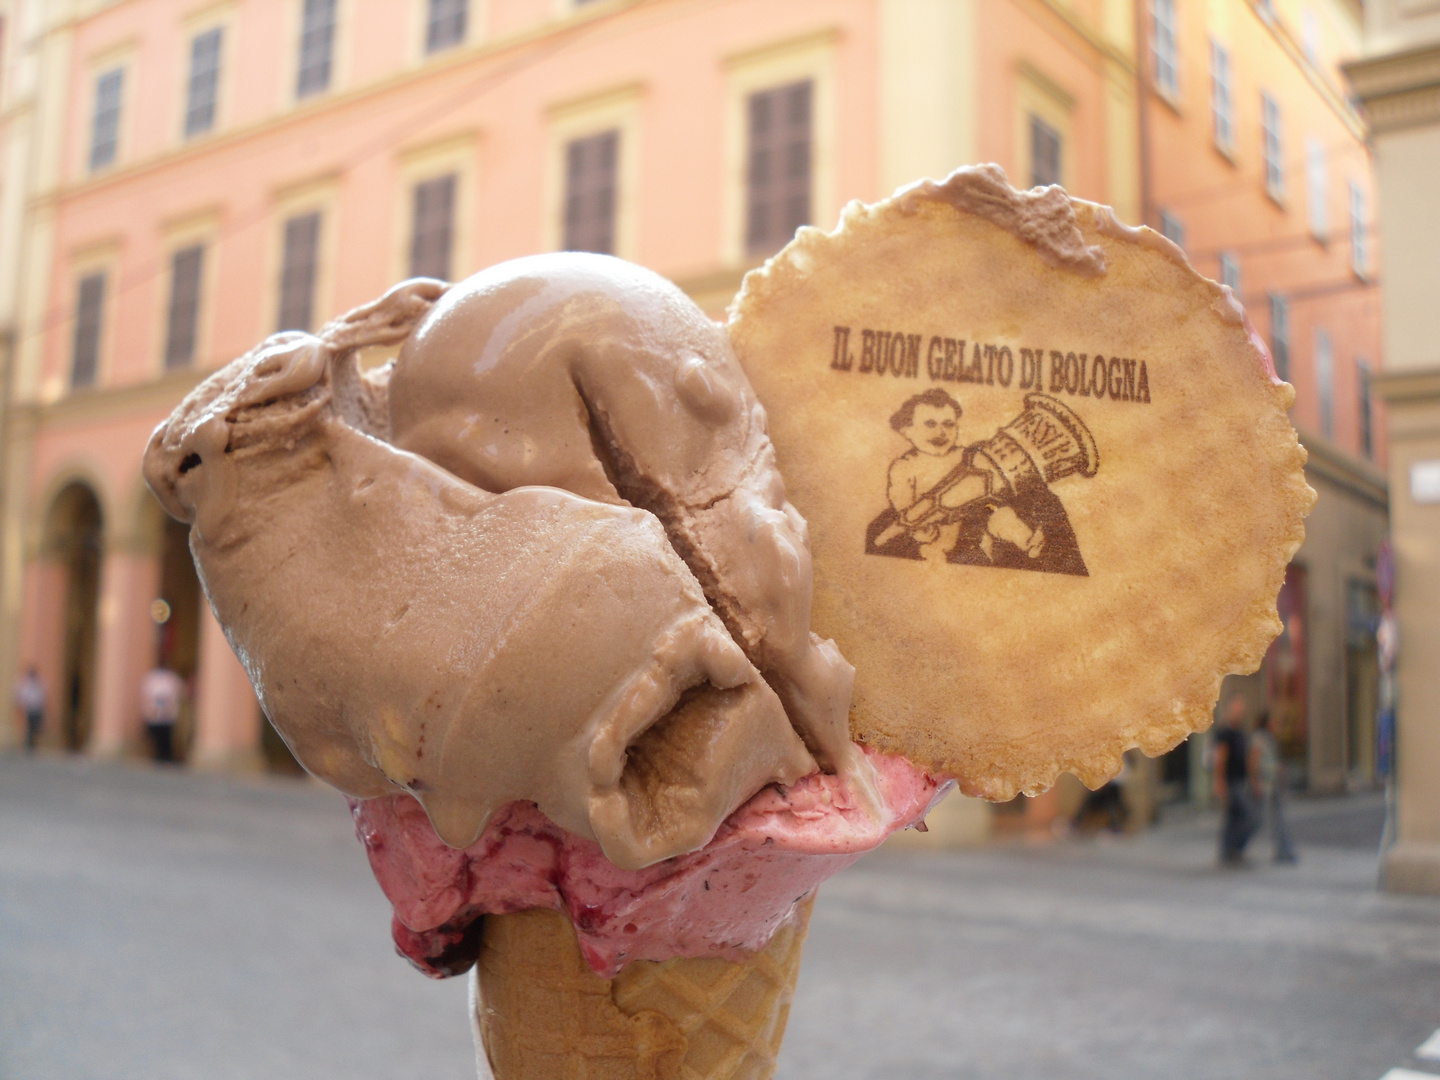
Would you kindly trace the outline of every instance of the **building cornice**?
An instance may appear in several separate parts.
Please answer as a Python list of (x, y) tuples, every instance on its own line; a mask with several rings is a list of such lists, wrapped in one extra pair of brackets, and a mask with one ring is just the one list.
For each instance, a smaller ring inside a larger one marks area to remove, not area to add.
[(1383, 133), (1419, 126), (1440, 123), (1440, 42), (1412, 49), (1351, 62), (1344, 69), (1356, 94), (1365, 105), (1373, 133)]
[(1388, 404), (1417, 404), (1440, 401), (1440, 366), (1413, 370), (1389, 371), (1373, 375), (1371, 384), (1374, 391)]
[(1345, 491), (1383, 511), (1389, 511), (1389, 490), (1385, 475), (1374, 465), (1343, 450), (1332, 442), (1314, 433), (1300, 431), (1300, 441), (1309, 454), (1305, 469), (1307, 474)]
[(211, 374), (209, 370), (184, 369), (166, 373), (150, 382), (111, 388), (102, 387), (74, 392), (51, 403), (22, 402), (15, 406), (15, 412), (25, 414), (36, 427), (89, 423), (154, 411), (167, 412), (204, 378)]

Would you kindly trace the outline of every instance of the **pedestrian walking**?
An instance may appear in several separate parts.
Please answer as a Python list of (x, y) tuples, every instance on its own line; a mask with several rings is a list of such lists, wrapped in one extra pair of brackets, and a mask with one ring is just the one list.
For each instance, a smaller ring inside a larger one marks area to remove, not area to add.
[(1250, 767), (1256, 782), (1263, 811), (1273, 842), (1273, 859), (1276, 863), (1291, 864), (1297, 862), (1297, 855), (1285, 823), (1283, 810), (1284, 786), (1280, 764), (1278, 743), (1270, 729), (1270, 716), (1268, 711), (1261, 712), (1251, 736)]
[(154, 758), (157, 762), (168, 763), (176, 761), (174, 742), (174, 729), (185, 692), (185, 682), (179, 675), (161, 664), (146, 673), (142, 683), (142, 713), (147, 734), (151, 740)]
[(1243, 864), (1245, 848), (1258, 826), (1258, 814), (1255, 807), (1254, 781), (1249, 766), (1249, 745), (1243, 726), (1245, 702), (1237, 695), (1228, 703), (1224, 726), (1214, 735), (1214, 792), (1223, 809), (1220, 839), (1220, 860), (1223, 865), (1231, 866)]
[(47, 700), (46, 690), (36, 668), (31, 665), (15, 690), (17, 705), (24, 717), (25, 725), (25, 745), (28, 753), (34, 753), (43, 727)]

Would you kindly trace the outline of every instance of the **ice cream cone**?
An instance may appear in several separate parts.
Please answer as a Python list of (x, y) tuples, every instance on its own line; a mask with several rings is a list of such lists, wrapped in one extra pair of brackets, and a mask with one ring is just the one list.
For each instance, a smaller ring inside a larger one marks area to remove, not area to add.
[(813, 898), (806, 898), (765, 949), (744, 960), (682, 959), (631, 962), (613, 981), (596, 976), (585, 964), (569, 919), (561, 913), (541, 910), (486, 917), (484, 946), (474, 972), (477, 1040), (497, 1080), (768, 1080), (773, 1074), (794, 991)]

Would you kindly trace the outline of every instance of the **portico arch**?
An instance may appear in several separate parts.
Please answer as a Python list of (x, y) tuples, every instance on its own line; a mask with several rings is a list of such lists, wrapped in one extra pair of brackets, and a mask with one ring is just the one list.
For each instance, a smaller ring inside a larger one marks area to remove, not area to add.
[(57, 587), (51, 596), (40, 598), (40, 602), (56, 605), (61, 639), (56, 682), (52, 687), (51, 712), (57, 723), (58, 741), (66, 750), (83, 751), (89, 739), (94, 717), (96, 681), (96, 659), (99, 617), (98, 607), (104, 540), (104, 517), (99, 498), (90, 484), (83, 480), (71, 480), (51, 499), (45, 518), (40, 548), (41, 561), (49, 564)]

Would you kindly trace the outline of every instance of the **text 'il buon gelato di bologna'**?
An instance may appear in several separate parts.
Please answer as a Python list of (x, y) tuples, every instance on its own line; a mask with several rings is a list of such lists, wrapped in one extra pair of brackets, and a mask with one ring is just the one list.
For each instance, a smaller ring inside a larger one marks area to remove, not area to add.
[(1018, 388), (1147, 404), (1151, 401), (1147, 365), (1144, 360), (1042, 348), (1018, 348), (1018, 360), (1012, 347), (957, 338), (863, 328), (855, 335), (849, 326), (835, 326), (831, 368), (838, 371), (918, 379), (922, 368), (932, 382), (951, 382), (1009, 386), (1018, 379)]

